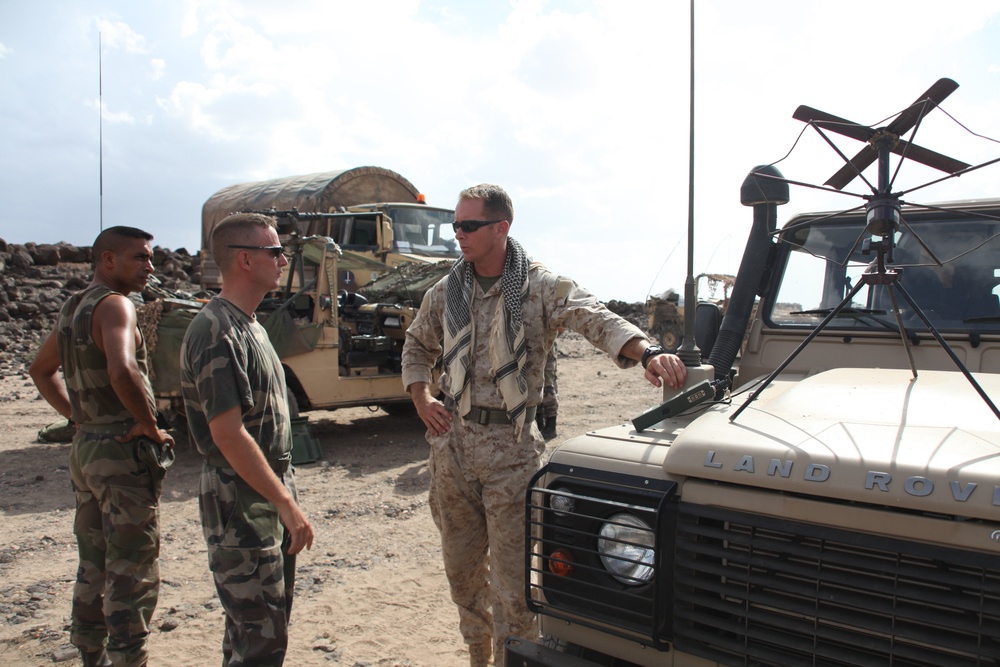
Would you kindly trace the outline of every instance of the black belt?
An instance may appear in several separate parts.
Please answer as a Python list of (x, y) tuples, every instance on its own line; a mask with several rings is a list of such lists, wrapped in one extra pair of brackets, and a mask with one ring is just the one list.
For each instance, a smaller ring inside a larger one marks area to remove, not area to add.
[[(510, 424), (511, 422), (506, 410), (500, 409), (491, 409), (472, 406), (468, 414), (463, 417), (463, 419), (482, 425), (495, 424)], [(525, 409), (525, 423), (530, 423), (535, 417), (537, 406), (530, 406)]]
[[(291, 454), (290, 452), (277, 459), (267, 459), (267, 463), (274, 473), (279, 476), (287, 473), (291, 466)], [(208, 465), (216, 467), (233, 468), (221, 452), (216, 452), (205, 457), (204, 460)]]

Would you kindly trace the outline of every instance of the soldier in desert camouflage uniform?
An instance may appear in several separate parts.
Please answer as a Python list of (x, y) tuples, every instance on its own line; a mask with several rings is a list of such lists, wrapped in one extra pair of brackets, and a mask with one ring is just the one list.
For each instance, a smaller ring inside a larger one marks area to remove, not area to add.
[(69, 299), (60, 312), (54, 330), (43, 343), (29, 371), (41, 394), (57, 411), (78, 425), (71, 447), (69, 471), (76, 498), (75, 531), (80, 558), (72, 605), (71, 642), (80, 649), (84, 665), (137, 667), (147, 664), (146, 640), (159, 589), (158, 499), (166, 465), (172, 460), (172, 438), (157, 428), (154, 396), (148, 378), (148, 360), (134, 305), (127, 295), (144, 288), (152, 272), (151, 234), (131, 227), (112, 227), (99, 234), (93, 245), (95, 275), (89, 286)]
[(190, 323), (181, 348), (181, 383), (191, 438), (205, 460), (199, 480), (199, 506), (211, 571), (226, 615), (223, 655), (223, 667), (276, 667), (283, 664), (288, 642), (288, 628), (294, 589), (295, 554), (313, 544), (313, 528), (299, 506), (291, 462), (292, 435), (283, 370), (274, 349), (254, 313), (264, 295), (278, 286), (283, 266), (288, 265), (269, 217), (253, 214), (235, 214), (224, 219), (213, 231), (210, 249), (223, 275), (223, 288)]
[[(511, 200), (498, 185), (481, 185), (462, 191), (455, 213), (456, 238), (464, 253), (449, 275), (427, 293), (418, 314), (407, 331), (403, 354), (403, 380), (427, 429), (431, 472), (430, 509), (441, 534), (445, 566), (453, 600), (459, 607), (460, 630), (469, 648), (472, 667), (488, 665), (491, 652), (500, 660), (502, 643), (508, 635), (533, 636), (535, 623), (524, 602), (524, 496), (529, 479), (536, 471), (545, 445), (533, 420), (541, 399), (545, 358), (561, 326), (577, 331), (624, 368), (641, 359), (649, 344), (643, 332), (609, 311), (575, 283), (529, 261), (520, 245), (507, 235), (513, 219)], [(680, 386), (686, 374), (682, 362), (671, 354), (648, 355), (646, 377), (655, 386)], [(432, 370), (440, 358), (445, 366), (440, 382), (444, 403), (431, 396)]]

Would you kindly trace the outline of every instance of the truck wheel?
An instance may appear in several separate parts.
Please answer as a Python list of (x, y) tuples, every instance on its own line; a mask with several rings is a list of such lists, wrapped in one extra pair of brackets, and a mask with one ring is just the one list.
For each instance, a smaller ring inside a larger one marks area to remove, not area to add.
[(664, 347), (667, 352), (673, 353), (680, 347), (683, 341), (683, 331), (679, 323), (670, 323), (663, 326), (658, 333), (660, 344)]

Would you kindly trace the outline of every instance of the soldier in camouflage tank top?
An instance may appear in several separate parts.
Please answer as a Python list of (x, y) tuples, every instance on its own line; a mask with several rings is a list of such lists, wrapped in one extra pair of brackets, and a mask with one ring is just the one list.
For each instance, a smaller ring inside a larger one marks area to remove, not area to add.
[(29, 370), (41, 394), (58, 412), (75, 422), (78, 428), (71, 447), (69, 470), (76, 501), (75, 531), (80, 558), (72, 605), (71, 642), (80, 649), (84, 665), (141, 667), (148, 663), (146, 644), (150, 620), (158, 599), (159, 569), (158, 497), (173, 439), (157, 427), (153, 394), (147, 374), (147, 353), (128, 293), (143, 289), (152, 271), (151, 234), (129, 227), (112, 227), (100, 234), (94, 244), (95, 272), (91, 285), (69, 299), (60, 312), (55, 328), (44, 342)]

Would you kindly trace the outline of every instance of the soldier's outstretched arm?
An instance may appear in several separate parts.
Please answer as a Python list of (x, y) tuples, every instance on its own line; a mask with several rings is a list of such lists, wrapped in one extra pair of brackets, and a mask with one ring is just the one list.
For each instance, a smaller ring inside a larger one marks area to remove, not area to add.
[(243, 426), (241, 408), (236, 406), (214, 417), (208, 424), (213, 440), (230, 465), (240, 477), (266, 499), (277, 507), (280, 518), (290, 537), (289, 553), (296, 554), (304, 548), (311, 549), (315, 533), (308, 519), (288, 490), (272, 470), (257, 444)]
[(42, 397), (58, 412), (67, 419), (71, 419), (71, 406), (65, 385), (59, 373), (61, 362), (58, 350), (57, 333), (53, 330), (46, 338), (29, 367), (29, 374)]

